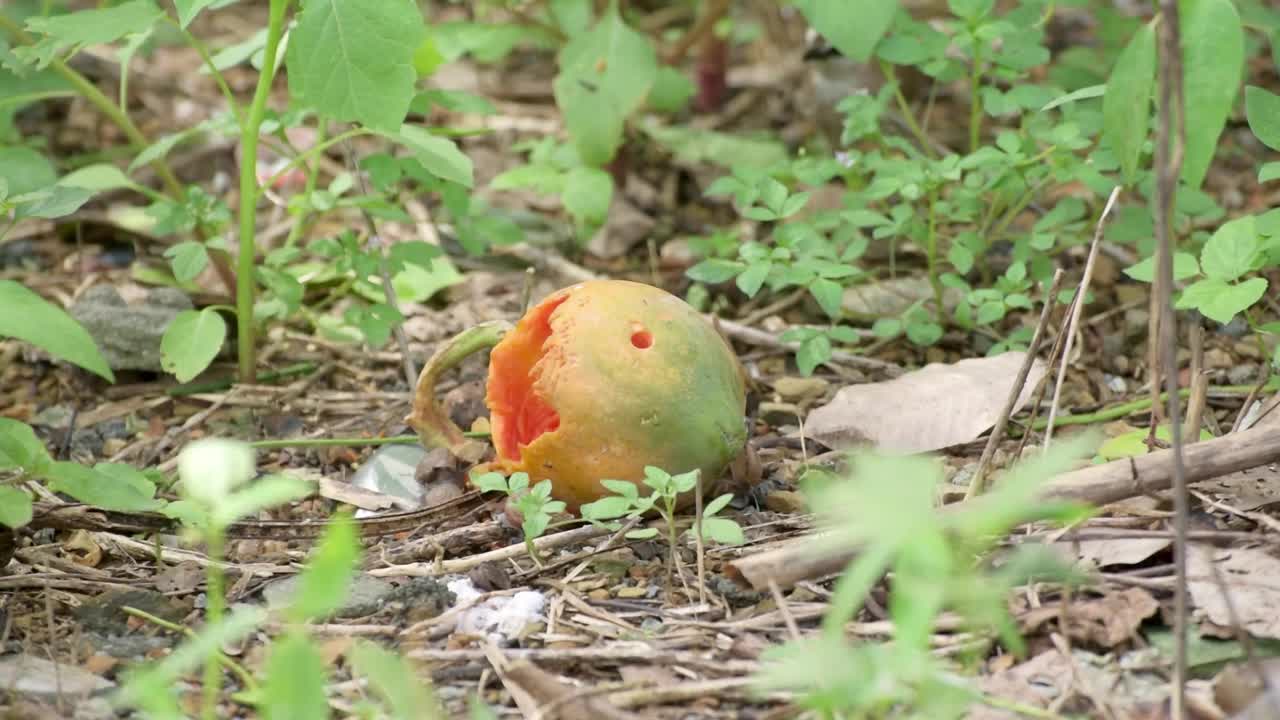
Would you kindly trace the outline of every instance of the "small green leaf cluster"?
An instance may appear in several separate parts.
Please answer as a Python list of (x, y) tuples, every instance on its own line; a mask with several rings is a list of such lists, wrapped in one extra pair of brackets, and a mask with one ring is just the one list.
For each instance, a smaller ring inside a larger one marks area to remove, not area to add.
[[(1045, 548), (1024, 545), (993, 563), (991, 557), (1003, 536), (1022, 523), (1044, 521), (1063, 524), (1082, 521), (1087, 511), (1074, 504), (1045, 501), (1036, 494), (1044, 481), (1069, 468), (1097, 444), (1095, 437), (1080, 435), (1010, 469), (992, 491), (945, 514), (937, 511), (935, 495), (943, 479), (940, 464), (930, 458), (865, 454), (854, 457), (848, 477), (810, 470), (802, 480), (810, 506), (816, 509), (822, 533), (815, 541), (815, 552), (856, 552), (837, 582), (820, 634), (766, 651), (766, 663), (755, 679), (762, 689), (796, 692), (802, 705), (821, 714), (879, 717), (891, 712), (904, 717), (955, 718), (965, 717), (982, 695), (932, 652), (931, 639), (939, 616), (947, 611), (960, 617), (967, 630), (999, 641), (1010, 653), (1021, 654), (1026, 648), (1005, 600), (1011, 589), (1027, 582), (1078, 582), (1083, 579)], [(886, 606), (895, 630), (891, 641), (849, 643), (844, 625), (856, 617), (874, 587), (887, 575), (891, 575)]]
[(525, 472), (514, 473), (508, 478), (498, 471), (471, 476), (471, 483), (482, 492), (499, 492), (507, 495), (515, 510), (520, 513), (525, 542), (531, 557), (540, 563), (540, 558), (532, 541), (543, 535), (550, 525), (554, 516), (565, 511), (566, 502), (551, 499), (552, 482), (548, 479), (543, 479), (531, 487), (529, 475)]
[[(1195, 280), (1177, 295), (1176, 305), (1177, 309), (1194, 309), (1218, 323), (1227, 324), (1238, 314), (1243, 313), (1254, 325), (1249, 309), (1262, 298), (1268, 287), (1268, 279), (1258, 274), (1264, 268), (1280, 266), (1280, 211), (1272, 210), (1260, 216), (1245, 215), (1221, 224), (1203, 245), (1199, 257), (1180, 251), (1173, 256), (1173, 273), (1175, 281)], [(1156, 268), (1153, 256), (1123, 270), (1131, 278), (1144, 282), (1152, 282)]]
[[(658, 467), (646, 466), (643, 484), (651, 490), (642, 496), (637, 485), (630, 482), (608, 479), (602, 480), (601, 485), (615, 493), (580, 507), (581, 517), (589, 522), (616, 530), (622, 528), (618, 518), (639, 519), (656, 509), (668, 525), (671, 538), (675, 538), (675, 509), (680, 496), (694, 490), (700, 476), (700, 469), (673, 475)], [(732, 493), (725, 493), (708, 502), (702, 512), (700, 523), (702, 538), (725, 544), (742, 544), (745, 540), (742, 529), (733, 519), (715, 516), (732, 500)], [(659, 535), (656, 528), (641, 528), (629, 531), (626, 536), (632, 539), (648, 539)]]

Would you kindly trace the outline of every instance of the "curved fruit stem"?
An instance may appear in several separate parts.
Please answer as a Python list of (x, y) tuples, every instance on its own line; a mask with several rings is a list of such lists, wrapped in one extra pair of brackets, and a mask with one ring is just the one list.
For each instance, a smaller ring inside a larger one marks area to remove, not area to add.
[(483, 444), (467, 438), (459, 427), (450, 419), (437, 400), (434, 387), (443, 372), (457, 366), (466, 358), (481, 350), (495, 346), (514, 326), (506, 320), (496, 320), (483, 323), (463, 331), (439, 347), (420, 372), (414, 395), (412, 411), (405, 419), (406, 423), (415, 430), (425, 447), (446, 447), (456, 456), (469, 462), (477, 462), (484, 452)]

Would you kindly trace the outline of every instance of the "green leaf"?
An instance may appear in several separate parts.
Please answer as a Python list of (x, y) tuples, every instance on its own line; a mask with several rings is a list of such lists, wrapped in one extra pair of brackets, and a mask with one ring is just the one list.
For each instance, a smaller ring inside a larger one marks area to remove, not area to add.
[(178, 14), (180, 26), (185, 29), (196, 16), (204, 9), (220, 1), (221, 0), (174, 0), (174, 4)]
[(233, 493), (222, 502), (211, 509), (212, 520), (224, 526), (267, 509), (280, 506), (306, 497), (314, 491), (314, 484), (298, 477), (280, 474), (263, 476), (246, 487)]
[(16, 419), (0, 417), (0, 471), (19, 469), (34, 475), (41, 475), (52, 461), (44, 445), (38, 438), (30, 426)]
[(1264, 183), (1272, 181), (1280, 177), (1280, 162), (1273, 161), (1266, 163), (1259, 169), (1258, 178), (1258, 183)]
[(358, 642), (348, 655), (356, 673), (366, 679), (373, 694), (381, 698), (388, 707), (392, 720), (437, 720), (445, 717), (443, 709), (434, 695), (431, 684), (420, 679), (405, 659), (371, 642), (362, 640)]
[(473, 165), (469, 157), (460, 151), (454, 141), (431, 133), (419, 126), (403, 124), (396, 133), (382, 133), (387, 137), (403, 144), (415, 153), (414, 157), (427, 171), (440, 178), (470, 188), (474, 185)]
[(331, 717), (326, 690), (328, 674), (324, 661), (315, 645), (303, 631), (295, 629), (271, 644), (266, 665), (266, 677), (263, 687), (262, 715), (265, 720), (291, 720), (298, 718), (326, 719)]
[(702, 531), (703, 537), (722, 544), (731, 545), (740, 545), (746, 542), (745, 535), (740, 525), (735, 521), (727, 518), (715, 517), (703, 518), (702, 525)]
[(1202, 185), (1240, 85), (1244, 62), (1244, 35), (1239, 16), (1232, 0), (1180, 0), (1179, 8), (1183, 53), (1186, 143), (1182, 179), (1190, 188), (1198, 188)]
[(201, 242), (191, 241), (184, 241), (168, 248), (163, 252), (164, 256), (170, 258), (175, 279), (180, 283), (186, 283), (195, 279), (207, 266), (209, 258), (206, 247)]
[(943, 336), (943, 329), (940, 325), (930, 322), (924, 323), (909, 323), (906, 328), (906, 334), (909, 340), (914, 343), (921, 346), (929, 346), (937, 342)]
[(0, 523), (10, 528), (19, 528), (29, 523), (33, 516), (33, 507), (31, 497), (21, 489), (7, 486), (0, 486)]
[(724, 493), (707, 503), (703, 510), (703, 514), (704, 518), (708, 518), (714, 515), (729, 504), (733, 498), (733, 493)]
[(0, 313), (0, 336), (13, 337), (32, 344), (54, 356), (72, 363), (114, 383), (114, 376), (94, 341), (82, 325), (60, 308), (48, 302), (32, 291), (14, 281), (0, 279), (0, 306), (6, 309)]
[(838, 320), (842, 314), (843, 287), (835, 281), (823, 278), (819, 278), (812, 281), (808, 287), (810, 293), (825, 313), (834, 320)]
[(55, 183), (57, 177), (53, 165), (39, 152), (24, 146), (0, 148), (0, 179), (7, 182), (8, 194), (11, 198), (43, 189)]
[(604, 223), (608, 213), (614, 189), (613, 177), (608, 173), (598, 168), (586, 166), (576, 166), (566, 174), (564, 188), (562, 192), (562, 201), (566, 209), (578, 223), (590, 226), (598, 226)]
[(1253, 269), (1259, 254), (1259, 245), (1254, 215), (1246, 215), (1225, 223), (1218, 228), (1206, 243), (1201, 253), (1200, 262), (1201, 268), (1206, 278), (1227, 281), (1234, 281)]
[(1187, 287), (1175, 306), (1179, 309), (1196, 309), (1209, 318), (1223, 324), (1229, 323), (1235, 315), (1251, 306), (1259, 300), (1265, 292), (1268, 285), (1267, 279), (1255, 277), (1238, 284), (1230, 284), (1218, 279), (1201, 280)]
[(80, 188), (97, 192), (101, 192), (125, 188), (132, 188), (136, 186), (117, 166), (105, 163), (100, 163), (80, 168), (65, 175), (56, 182), (60, 186)]
[[(1173, 272), (1175, 281), (1183, 280), (1194, 276), (1200, 273), (1200, 267), (1194, 255), (1183, 252), (1175, 252), (1173, 259)], [(1123, 270), (1123, 272), (1131, 278), (1142, 282), (1153, 282), (1156, 265), (1156, 256), (1151, 256)]]
[(334, 0), (310, 0), (303, 5), (289, 39), (286, 57), (290, 90), (296, 97), (330, 118), (340, 121), (357, 121), (372, 129), (392, 134), (403, 131), (402, 124), (414, 95), (417, 75), (413, 65), (413, 55), (427, 36), (421, 12), (413, 0), (380, 0), (374, 3), (353, 3)]
[(145, 494), (131, 483), (123, 482), (77, 463), (69, 462), (53, 462), (44, 475), (52, 491), (65, 493), (81, 502), (109, 510), (133, 512), (155, 510), (163, 504), (153, 496)]
[(1273, 150), (1280, 150), (1280, 97), (1260, 87), (1250, 85), (1245, 87), (1246, 115), (1250, 127), (1258, 139)]
[(46, 65), (57, 55), (66, 50), (74, 52), (85, 46), (109, 44), (127, 35), (147, 32), (164, 13), (150, 0), (133, 0), (115, 6), (82, 10), (44, 17), (34, 16), (27, 19), (26, 26), (33, 34), (45, 36), (33, 46), (22, 49), (24, 57), (35, 59), (40, 67)]
[(819, 334), (804, 341), (796, 351), (796, 360), (798, 368), (805, 377), (811, 375), (817, 366), (830, 360), (832, 353), (830, 340), (825, 334)]
[(736, 278), (736, 286), (749, 297), (754, 297), (759, 291), (772, 268), (772, 264), (767, 261), (757, 261), (749, 264)]
[(292, 600), (288, 612), (291, 621), (297, 623), (326, 618), (346, 601), (350, 586), (361, 552), (355, 525), (347, 513), (336, 515), (326, 529), (319, 546), (300, 577), (298, 591)]
[(132, 466), (122, 463), (101, 462), (94, 465), (93, 470), (113, 482), (128, 486), (144, 497), (154, 497), (156, 490), (156, 484), (142, 472)]
[(16, 218), (33, 217), (51, 219), (63, 217), (76, 211), (92, 197), (92, 192), (83, 188), (54, 185), (24, 196), (8, 198), (18, 207), (15, 214)]
[(647, 99), (647, 104), (657, 112), (668, 113), (675, 113), (681, 111), (696, 92), (696, 88), (693, 82), (684, 72), (671, 66), (663, 65), (657, 71), (652, 89)]
[(555, 97), (574, 145), (585, 164), (599, 167), (611, 160), (621, 141), (626, 117), (638, 109), (644, 101), (657, 76), (657, 56), (649, 40), (628, 26), (619, 14), (616, 4), (611, 4), (609, 10), (591, 30), (570, 40), (558, 54), (560, 71), (553, 83)]
[(580, 515), (583, 519), (599, 521), (613, 519), (621, 517), (631, 510), (632, 505), (630, 499), (619, 495), (605, 497), (593, 502), (584, 504), (580, 508)]
[(1075, 91), (1060, 96), (1051, 101), (1040, 108), (1041, 112), (1047, 111), (1056, 107), (1081, 100), (1104, 96), (1106, 91), (1106, 85), (1102, 84), (1098, 84), (1081, 88)]
[(212, 308), (206, 308), (200, 311), (187, 310), (180, 313), (171, 321), (161, 340), (161, 366), (167, 372), (173, 373), (179, 382), (188, 382), (202, 372), (210, 365), (221, 349), (226, 335), (226, 324), (218, 311)]
[(745, 265), (739, 262), (721, 259), (712, 258), (704, 260), (689, 268), (685, 274), (694, 281), (710, 284), (716, 284), (724, 282), (734, 277), (745, 269)]
[(1148, 23), (1140, 26), (1116, 61), (1108, 81), (1103, 101), (1103, 135), (1119, 162), (1126, 183), (1132, 183), (1136, 177), (1142, 148), (1148, 134), (1152, 90), (1155, 80), (1156, 53), (1154, 28)]
[(868, 62), (877, 44), (889, 28), (900, 3), (883, 0), (798, 0), (797, 4), (810, 25), (844, 56), (857, 62)]

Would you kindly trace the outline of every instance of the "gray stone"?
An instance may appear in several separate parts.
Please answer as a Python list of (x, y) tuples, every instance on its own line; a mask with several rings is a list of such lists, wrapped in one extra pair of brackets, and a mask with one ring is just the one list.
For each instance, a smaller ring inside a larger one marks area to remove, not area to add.
[(32, 655), (23, 654), (0, 658), (0, 686), (8, 690), (46, 700), (51, 700), (61, 697), (85, 696), (110, 690), (116, 685), (110, 681), (76, 666), (57, 663)]
[(148, 293), (142, 302), (132, 306), (124, 301), (114, 286), (104, 284), (91, 287), (82, 294), (69, 309), (70, 314), (83, 325), (98, 345), (112, 370), (142, 370), (158, 372), (162, 370), (160, 359), (160, 341), (169, 324), (181, 311), (194, 309), (191, 301), (181, 291), (171, 288), (157, 288)]
[(1252, 384), (1258, 381), (1260, 368), (1256, 363), (1243, 363), (1230, 367), (1227, 371), (1227, 375), (1229, 383), (1235, 385), (1243, 385)]
[[(395, 590), (396, 586), (390, 582), (370, 575), (360, 574), (353, 578), (343, 603), (334, 613), (334, 617), (340, 618), (355, 617), (368, 614), (375, 611)], [(263, 588), (263, 596), (269, 610), (282, 610), (292, 602), (299, 586), (301, 575), (294, 575), (271, 582)]]

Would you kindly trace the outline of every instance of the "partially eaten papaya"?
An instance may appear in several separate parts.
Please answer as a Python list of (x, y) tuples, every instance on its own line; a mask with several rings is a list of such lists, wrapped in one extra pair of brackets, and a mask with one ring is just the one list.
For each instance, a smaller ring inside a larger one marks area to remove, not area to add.
[(601, 280), (581, 283), (557, 291), (532, 308), (491, 350), (486, 399), (498, 466), (508, 473), (527, 471), (532, 483), (550, 478), (553, 497), (565, 501), (571, 511), (610, 493), (599, 482), (605, 478), (641, 484), (646, 464), (677, 474), (700, 468), (703, 484), (715, 481), (746, 445), (745, 384), (732, 349), (707, 320), (681, 299), (654, 286), (629, 281)]

